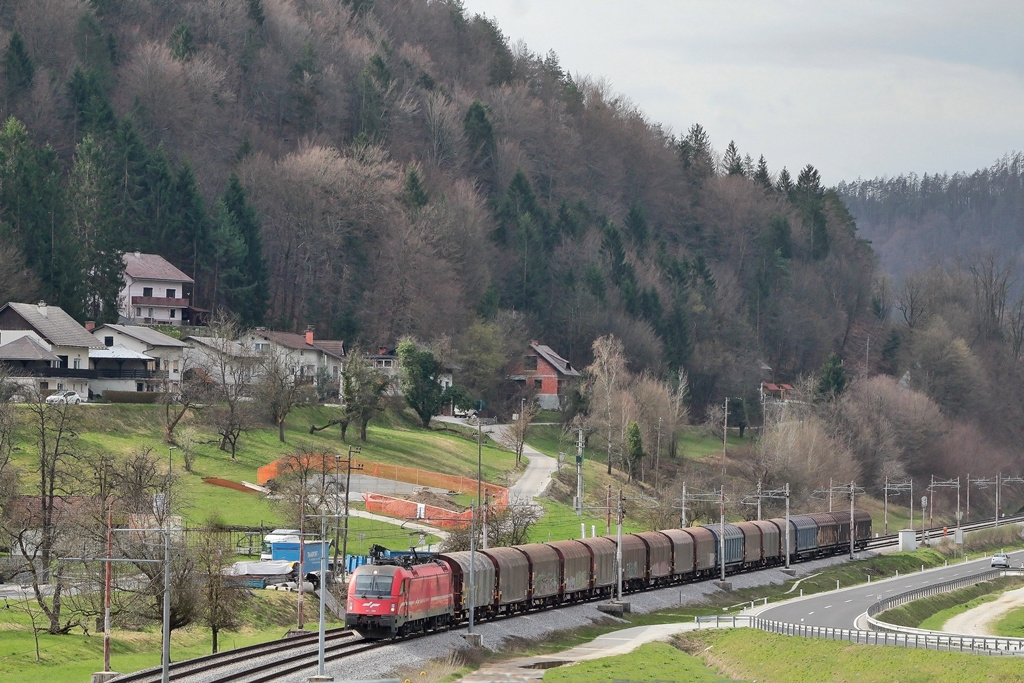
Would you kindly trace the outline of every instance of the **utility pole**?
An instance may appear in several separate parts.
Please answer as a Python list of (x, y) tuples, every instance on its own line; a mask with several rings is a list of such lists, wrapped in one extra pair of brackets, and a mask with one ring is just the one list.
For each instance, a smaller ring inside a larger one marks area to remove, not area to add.
[[(1024, 477), (1016, 476), (1018, 477), (1006, 476), (1001, 478), (1000, 484), (999, 488), (1006, 485), (1014, 483), (1024, 483)], [(997, 526), (999, 521), (998, 510), (997, 511), (997, 518), (996, 522)], [(999, 498), (1001, 506), (1002, 497), (1000, 492)]]
[(660, 491), (660, 444), (663, 418), (659, 417), (658, 423), (657, 436), (656, 459), (655, 484), (655, 489)]
[(890, 482), (886, 476), (884, 488), (884, 535), (888, 535), (888, 517), (887, 513), (888, 503), (888, 496), (891, 491), (896, 495), (909, 490), (911, 497), (910, 505), (911, 513), (911, 528), (913, 528), (912, 520), (913, 508), (912, 480), (906, 480), (902, 482)]
[[(790, 525), (789, 520), (790, 498), (789, 483), (786, 484), (784, 488), (772, 490), (763, 490), (759, 483), (756, 495), (757, 503), (759, 510), (758, 518), (760, 519), (760, 515), (761, 500), (765, 498), (770, 499), (784, 499), (786, 508), (785, 519), (785, 560), (786, 564), (785, 568), (789, 570), (790, 546)], [(745, 504), (751, 504), (748, 496), (740, 501)]]
[[(932, 474), (932, 480), (929, 488), (931, 498), (930, 505), (930, 509), (933, 509), (935, 500), (935, 488), (957, 488), (957, 499), (956, 524), (959, 529), (961, 516), (960, 507), (960, 476), (954, 479), (944, 480), (935, 480)], [(930, 517), (929, 526), (934, 526)]]
[(722, 483), (720, 495), (720, 521), (719, 544), (719, 554), (721, 561), (721, 581), (724, 582), (726, 577), (725, 560), (725, 530), (724, 507), (725, 502), (724, 489), (724, 485)]
[(489, 534), (488, 521), (489, 497), (489, 491), (484, 491), (484, 501), (482, 511), (482, 525), (481, 542), (483, 551), (488, 549), (488, 538)]
[[(348, 455), (346, 461), (346, 469), (345, 499), (344, 514), (344, 531), (342, 541), (342, 551), (344, 567), (342, 575), (343, 580), (347, 574), (347, 544), (349, 528), (350, 512), (350, 489), (351, 475), (353, 468), (352, 456), (361, 452), (361, 446), (356, 446), (350, 445), (348, 449)], [(354, 467), (359, 471), (363, 470), (363, 464), (359, 464)], [(338, 568), (335, 563), (335, 570)]]
[(724, 486), (726, 475), (726, 463), (727, 441), (728, 416), (729, 410), (729, 399), (727, 396), (724, 403), (725, 415), (723, 425), (723, 441), (722, 464), (722, 485)]
[(576, 461), (577, 479), (576, 508), (576, 512), (577, 516), (581, 516), (583, 511), (584, 488), (583, 487), (583, 475), (582, 471), (584, 450), (583, 430), (581, 427), (578, 431), (578, 435)]
[(617, 598), (620, 603), (622, 600), (622, 576), (623, 572), (622, 563), (622, 527), (624, 512), (624, 501), (620, 487), (618, 501), (618, 514), (616, 555), (617, 577)]
[(680, 528), (686, 528), (686, 485), (685, 481), (682, 485), (681, 498), (681, 503), (680, 507), (681, 511), (681, 517)]

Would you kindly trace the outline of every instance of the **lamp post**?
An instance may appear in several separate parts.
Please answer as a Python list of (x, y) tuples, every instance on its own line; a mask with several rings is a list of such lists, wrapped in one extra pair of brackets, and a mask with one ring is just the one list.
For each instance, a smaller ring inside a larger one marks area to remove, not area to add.
[[(343, 580), (347, 573), (347, 540), (349, 528), (349, 517), (350, 487), (352, 464), (352, 455), (361, 452), (361, 446), (356, 446), (350, 445), (348, 450), (346, 482), (345, 489), (344, 524), (344, 532), (342, 540), (342, 561), (345, 566), (343, 570), (342, 576)], [(362, 464), (358, 467), (362, 470)]]
[(722, 483), (724, 488), (726, 473), (726, 461), (727, 439), (728, 416), (729, 408), (729, 398), (726, 396), (724, 404), (724, 412), (725, 414), (723, 424), (723, 441), (722, 464)]
[(168, 475), (164, 503), (164, 524), (165, 528), (164, 539), (164, 575), (162, 625), (162, 668), (161, 679), (162, 683), (168, 683), (169, 679), (170, 649), (170, 535), (171, 528), (170, 513), (170, 484), (172, 468), (172, 452), (177, 449), (176, 445), (168, 448)]

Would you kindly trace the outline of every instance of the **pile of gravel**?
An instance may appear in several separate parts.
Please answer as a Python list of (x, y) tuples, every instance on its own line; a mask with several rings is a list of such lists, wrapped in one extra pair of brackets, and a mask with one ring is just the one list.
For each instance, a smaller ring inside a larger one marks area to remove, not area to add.
[[(462, 629), (396, 643), (392, 646), (345, 659), (334, 666), (328, 663), (326, 672), (338, 681), (380, 678), (386, 678), (403, 669), (420, 668), (428, 661), (443, 659), (453, 652), (468, 648)], [(598, 601), (585, 604), (533, 613), (513, 618), (477, 624), (474, 630), (482, 636), (483, 646), (493, 651), (500, 651), (522, 639), (540, 639), (549, 633), (577, 628), (614, 618), (597, 610)], [(709, 595), (722, 592), (711, 580), (696, 583), (628, 595), (623, 598), (629, 602), (633, 612), (645, 613), (683, 605), (707, 604)], [(794, 578), (778, 568), (729, 576), (732, 587), (737, 590), (770, 585), (779, 585)], [(806, 576), (826, 567), (848, 561), (846, 555), (792, 565), (796, 576)], [(288, 683), (303, 683), (309, 678), (309, 673), (282, 679)], [(860, 557), (869, 557), (873, 554), (861, 552)]]

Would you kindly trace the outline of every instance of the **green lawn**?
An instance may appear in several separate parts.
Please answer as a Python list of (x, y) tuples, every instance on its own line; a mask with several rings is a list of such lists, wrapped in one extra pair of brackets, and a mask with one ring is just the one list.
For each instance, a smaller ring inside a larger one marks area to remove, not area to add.
[[(10, 607), (0, 611), (0, 680), (48, 683), (81, 683), (88, 680), (93, 672), (102, 671), (103, 635), (92, 631), (87, 636), (79, 629), (62, 636), (40, 635), (40, 661), (35, 661), (35, 649), (28, 616), (20, 608), (20, 602), (8, 601)], [(297, 594), (271, 591), (254, 591), (255, 598), (246, 611), (246, 625), (238, 632), (221, 632), (219, 649), (224, 650), (281, 638), (289, 628), (295, 628)], [(141, 631), (113, 630), (111, 642), (111, 663), (114, 670), (128, 672), (159, 665), (161, 634), (158, 625)], [(211, 653), (211, 637), (208, 629), (195, 625), (172, 632), (171, 661), (176, 661)], [(307, 628), (315, 628), (318, 611), (316, 596), (306, 595), (304, 610)]]
[[(1013, 657), (993, 657), (896, 647), (883, 647), (810, 639), (765, 633), (747, 628), (693, 632), (680, 639), (685, 651), (697, 653), (704, 665), (719, 671), (727, 679), (756, 681), (766, 683), (816, 683), (821, 681), (868, 683), (959, 683), (963, 681), (1023, 681), (1019, 660)], [(684, 677), (676, 678), (667, 671), (664, 680), (688, 680)]]
[(543, 677), (544, 683), (591, 683), (619, 681), (664, 683), (668, 681), (688, 681), (705, 682), (726, 680), (713, 669), (706, 666), (698, 659), (666, 643), (647, 643), (628, 655), (591, 660), (546, 671)]

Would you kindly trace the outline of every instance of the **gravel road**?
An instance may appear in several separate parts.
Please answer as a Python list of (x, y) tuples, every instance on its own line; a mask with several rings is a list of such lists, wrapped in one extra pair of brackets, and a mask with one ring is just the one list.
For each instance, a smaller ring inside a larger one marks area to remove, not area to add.
[(1017, 589), (1004, 593), (994, 601), (984, 603), (961, 614), (947, 621), (941, 629), (947, 632), (970, 635), (994, 635), (991, 629), (992, 625), (1010, 610), (1024, 606), (1024, 589)]

